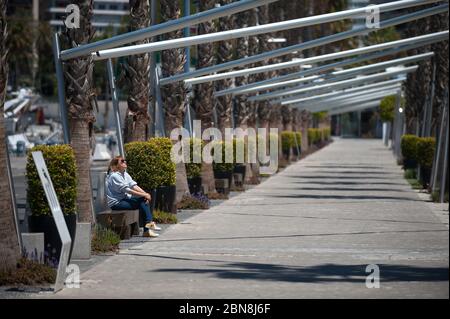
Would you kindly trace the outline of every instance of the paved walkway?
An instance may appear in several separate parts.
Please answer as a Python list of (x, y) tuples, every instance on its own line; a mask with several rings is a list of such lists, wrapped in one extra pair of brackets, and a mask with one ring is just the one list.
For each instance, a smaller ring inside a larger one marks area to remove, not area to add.
[[(379, 140), (338, 140), (333, 144), (295, 164), (256, 187), (209, 210), (196, 215), (182, 223), (170, 227), (157, 239), (146, 240), (109, 258), (82, 274), (82, 288), (64, 290), (55, 297), (142, 298), (400, 298), (421, 297), (426, 298), (449, 297), (448, 271), (449, 241), (448, 227), (439, 220), (402, 178), (402, 173), (390, 153)], [(366, 267), (369, 263), (380, 266), (380, 289), (366, 288)]]

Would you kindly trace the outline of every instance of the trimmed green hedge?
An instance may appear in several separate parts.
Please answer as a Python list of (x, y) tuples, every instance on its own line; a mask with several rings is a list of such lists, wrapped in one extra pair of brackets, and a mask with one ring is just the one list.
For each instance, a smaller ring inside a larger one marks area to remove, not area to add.
[(289, 151), (291, 148), (296, 146), (295, 141), (295, 133), (291, 131), (284, 131), (281, 133), (281, 137), (282, 149), (284, 152), (289, 152)]
[(420, 138), (414, 135), (403, 135), (401, 138), (401, 150), (404, 160), (415, 161), (417, 161), (417, 144), (419, 139)]
[(67, 215), (76, 213), (77, 184), (76, 169), (76, 165), (73, 150), (70, 145), (57, 145), (51, 146), (41, 145), (32, 148), (28, 154), (26, 169), (27, 185), (27, 200), (30, 206), (31, 211), (33, 215), (51, 215), (51, 211), (35, 165), (32, 156), (31, 152), (37, 151), (41, 151), (45, 160), (57, 197), (63, 213)]
[[(202, 163), (194, 163), (193, 159), (194, 157), (194, 140), (192, 137), (190, 140), (190, 163), (186, 163), (185, 166), (186, 166), (186, 170), (187, 178), (194, 178), (201, 177), (201, 173)], [(204, 144), (202, 140), (200, 139), (195, 139), (195, 140), (200, 142), (201, 144), (200, 157), (201, 159), (201, 153), (203, 149)]]
[(436, 142), (435, 138), (430, 137), (426, 137), (424, 138), (419, 138), (417, 144), (417, 158), (420, 165), (425, 168), (431, 168), (433, 165), (434, 156), (435, 152)]
[[(296, 135), (297, 142), (300, 148), (302, 145), (302, 133), (300, 132), (295, 132), (295, 137)], [(293, 146), (296, 147), (296, 145)]]
[(396, 96), (394, 95), (393, 95), (385, 97), (381, 102), (380, 105), (380, 117), (383, 123), (384, 122), (391, 122), (394, 120), (395, 112), (396, 100)]
[(226, 154), (226, 150), (227, 148), (231, 148), (235, 145), (231, 144), (233, 143), (217, 142), (220, 146), (220, 148), (222, 152), (222, 163), (216, 163), (214, 160), (213, 165), (213, 167), (214, 171), (219, 172), (228, 172), (233, 171), (234, 167), (234, 164), (235, 158), (233, 153), (233, 163), (225, 163), (226, 159), (225, 154)]
[(171, 186), (176, 184), (176, 165), (171, 159), (172, 142), (167, 138), (153, 138), (146, 142), (132, 142), (125, 145), (125, 150), (128, 168), (127, 171), (139, 185), (142, 188), (147, 191), (163, 186)]

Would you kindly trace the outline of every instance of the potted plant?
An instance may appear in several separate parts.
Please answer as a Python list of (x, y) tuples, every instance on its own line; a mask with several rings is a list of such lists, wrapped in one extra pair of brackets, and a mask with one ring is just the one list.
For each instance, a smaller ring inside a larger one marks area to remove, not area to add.
[(283, 131), (281, 134), (281, 139), (283, 156), (284, 156), (286, 160), (289, 160), (290, 154), (291, 149), (295, 146), (295, 137), (294, 132), (290, 131)]
[(420, 137), (418, 137), (414, 135), (403, 135), (401, 139), (401, 151), (403, 158), (403, 165), (405, 170), (410, 169), (416, 169), (417, 167), (417, 146), (419, 138)]
[(77, 216), (76, 211), (77, 183), (75, 158), (72, 148), (68, 145), (55, 145), (51, 146), (42, 145), (32, 148), (28, 155), (26, 168), (27, 188), (27, 200), (31, 211), (31, 215), (28, 220), (29, 224), (29, 231), (44, 233), (44, 240), (46, 257), (51, 263), (58, 264), (62, 246), (58, 231), (35, 165), (32, 156), (31, 152), (38, 151), (42, 152), (54, 188), (67, 226), (72, 240), (69, 257), (70, 260), (76, 233)]
[(394, 95), (393, 95), (385, 97), (381, 102), (380, 105), (380, 118), (383, 124), (383, 139), (385, 146), (388, 146), (391, 133), (391, 123), (393, 122), (395, 114), (396, 96)]
[(200, 154), (195, 154), (201, 158), (201, 154), (203, 146), (203, 141), (199, 140), (197, 141), (201, 146), (200, 150), (194, 149), (194, 144), (195, 140), (190, 138), (190, 162), (185, 164), (188, 184), (189, 186), (189, 190), (191, 194), (197, 194), (201, 193), (202, 180), (201, 175), (202, 163), (194, 163), (194, 152), (200, 151)]
[[(229, 181), (229, 185), (231, 186), (232, 181), (232, 177), (234, 166), (234, 160), (230, 163), (226, 163), (226, 150), (227, 148), (233, 148), (233, 143), (217, 142), (220, 146), (220, 149), (222, 153), (222, 161), (221, 163), (214, 161), (213, 163), (213, 167), (214, 175), (215, 179), (228, 179)], [(230, 152), (232, 151), (229, 149), (229, 153)]]
[(419, 138), (417, 144), (417, 158), (420, 165), (421, 171), (421, 178), (422, 184), (424, 189), (428, 187), (430, 180), (434, 157), (435, 152), (436, 142), (435, 138), (431, 137), (427, 137), (423, 138)]
[[(237, 173), (242, 175), (243, 177), (243, 181), (245, 180), (246, 170), (246, 166), (245, 161), (247, 157), (247, 151), (245, 146), (245, 140), (243, 139), (234, 139), (233, 142), (233, 160), (234, 164), (233, 173)], [(239, 150), (243, 150), (244, 162), (245, 163), (238, 163), (237, 160), (237, 151)]]
[(169, 138), (153, 138), (146, 142), (133, 142), (125, 145), (125, 150), (129, 173), (138, 184), (147, 192), (151, 193), (152, 197), (152, 205), (154, 209), (176, 213), (176, 208), (175, 201), (176, 197), (175, 170), (175, 164), (171, 159), (171, 154), (172, 144)]

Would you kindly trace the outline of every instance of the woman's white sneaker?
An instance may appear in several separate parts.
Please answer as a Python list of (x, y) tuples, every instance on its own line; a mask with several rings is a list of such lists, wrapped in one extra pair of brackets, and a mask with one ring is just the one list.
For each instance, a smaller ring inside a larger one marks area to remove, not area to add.
[(145, 227), (152, 230), (157, 231), (163, 230), (161, 228), (157, 226), (155, 222), (152, 222), (147, 224), (146, 223)]

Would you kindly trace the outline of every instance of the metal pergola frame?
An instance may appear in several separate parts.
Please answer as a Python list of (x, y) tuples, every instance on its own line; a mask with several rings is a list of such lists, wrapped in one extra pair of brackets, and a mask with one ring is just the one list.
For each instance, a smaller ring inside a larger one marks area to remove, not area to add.
[[(411, 63), (431, 58), (434, 54), (432, 51), (424, 54), (415, 55), (410, 57), (397, 59), (354, 68), (328, 73), (316, 78), (316, 82), (311, 81), (311, 83), (306, 85), (291, 87), (280, 90), (278, 90), (248, 98), (248, 101), (254, 101), (267, 100), (286, 95), (290, 95), (291, 92), (301, 88), (309, 87), (326, 83), (330, 83), (350, 78), (356, 75), (362, 75), (373, 72), (383, 70), (389, 67)], [(295, 81), (291, 81), (290, 84), (295, 84)]]
[[(190, 72), (189, 74), (179, 74), (161, 80), (161, 84), (164, 85), (184, 80), (235, 68), (241, 66), (252, 64), (273, 58), (313, 48), (334, 42), (339, 41), (360, 35), (364, 35), (373, 31), (375, 29), (364, 27), (363, 27), (352, 30), (343, 32), (303, 43), (259, 54), (252, 56), (239, 59)], [(377, 30), (400, 24), (443, 12), (448, 11), (448, 4), (444, 4), (444, 5), (409, 14), (392, 19), (390, 19), (380, 23), (380, 27), (376, 29)], [(378, 6), (382, 12), (386, 4)], [(422, 5), (426, 3), (418, 1), (415, 5)], [(314, 18), (313, 16), (306, 19)], [(364, 9), (367, 10), (368, 6)]]

